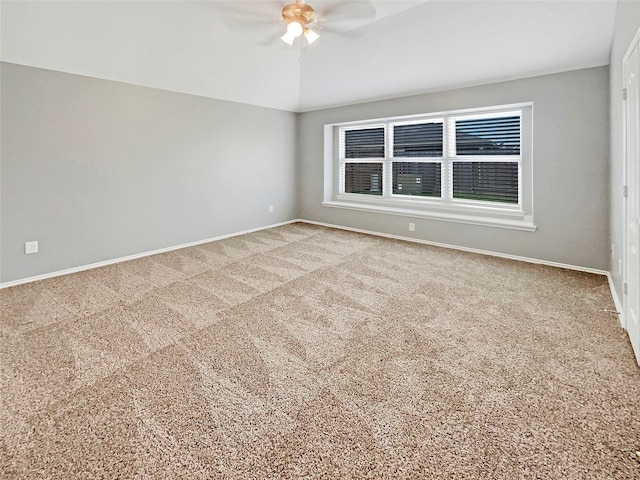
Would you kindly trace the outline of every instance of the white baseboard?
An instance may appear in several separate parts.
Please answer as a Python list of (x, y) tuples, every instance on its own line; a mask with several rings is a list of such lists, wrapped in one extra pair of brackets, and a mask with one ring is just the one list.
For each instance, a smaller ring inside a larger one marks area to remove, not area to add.
[(624, 324), (623, 309), (623, 304), (613, 283), (613, 281), (610, 273), (607, 272), (608, 283), (614, 303), (616, 312), (618, 317), (618, 321), (621, 328), (627, 328)]
[(520, 256), (459, 246), (402, 236), (326, 223), (303, 219), (295, 219), (283, 222), (209, 238), (197, 241), (103, 261), (54, 272), (3, 283), (0, 283), (0, 289), (78, 272), (153, 255), (181, 249), (245, 234), (298, 222), (322, 226), (400, 240), (468, 252), (508, 259), (590, 273), (607, 276), (617, 311), (621, 312), (620, 301), (611, 282), (611, 277), (607, 271)]
[(507, 259), (521, 261), (529, 263), (538, 264), (601, 275), (608, 276), (609, 272), (603, 270), (561, 263), (526, 257), (484, 250), (465, 247), (431, 241), (372, 231), (319, 222), (302, 219), (295, 220), (297, 221), (322, 226), (350, 231), (384, 237), (450, 249), (491, 256)]
[(215, 237), (183, 244), (117, 258), (89, 264), (49, 273), (8, 282), (0, 283), (0, 289), (6, 288), (32, 282), (83, 271), (100, 267), (153, 255), (167, 252), (211, 242), (271, 228), (282, 226), (301, 221), (299, 220), (291, 220), (256, 228), (245, 230)]

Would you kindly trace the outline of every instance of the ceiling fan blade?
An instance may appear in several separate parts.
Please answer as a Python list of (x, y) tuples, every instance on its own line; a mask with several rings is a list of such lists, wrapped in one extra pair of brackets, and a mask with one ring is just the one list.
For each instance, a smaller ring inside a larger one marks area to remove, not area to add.
[(280, 12), (282, 7), (280, 2), (275, 1), (259, 2), (254, 1), (250, 2), (225, 1), (215, 2), (218, 12), (218, 17), (222, 24), (234, 31), (246, 31), (279, 23), (281, 20)]
[(227, 18), (221, 19), (222, 24), (230, 30), (234, 32), (239, 32), (243, 33), (252, 32), (272, 25), (272, 22), (266, 21), (264, 19), (260, 20), (242, 20), (238, 18), (229, 17)]
[(365, 30), (360, 28), (354, 29), (348, 30), (350, 29), (341, 30), (329, 27), (323, 26), (318, 26), (318, 31), (323, 34), (327, 33), (333, 35), (341, 37), (355, 40), (361, 38), (366, 34)]
[(265, 47), (273, 45), (280, 41), (280, 37), (282, 36), (286, 29), (280, 28), (274, 28), (272, 32), (267, 36), (262, 39), (262, 40), (258, 42), (258, 45)]
[(351, 30), (363, 26), (376, 18), (376, 8), (370, 1), (362, 0), (350, 0), (340, 2), (328, 7), (323, 10), (318, 12), (323, 22), (330, 24), (332, 29), (339, 31)]

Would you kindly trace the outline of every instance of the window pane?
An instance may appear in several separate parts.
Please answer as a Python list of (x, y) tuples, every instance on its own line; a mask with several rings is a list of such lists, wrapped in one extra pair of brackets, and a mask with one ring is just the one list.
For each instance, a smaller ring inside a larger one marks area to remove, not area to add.
[(382, 195), (382, 174), (383, 168), (381, 163), (345, 163), (345, 193), (352, 193), (376, 195)]
[(456, 155), (520, 155), (520, 116), (514, 116), (508, 117), (462, 120), (456, 120)]
[(352, 130), (345, 131), (345, 158), (385, 158), (384, 136), (384, 127), (377, 128)]
[(443, 123), (424, 123), (422, 124), (398, 125), (393, 126), (393, 157), (441, 157), (443, 154)]
[(432, 197), (441, 197), (441, 163), (393, 162), (392, 176), (393, 186), (393, 194), (404, 195), (412, 195)]
[(518, 162), (453, 162), (453, 198), (508, 203), (518, 203), (518, 168)]

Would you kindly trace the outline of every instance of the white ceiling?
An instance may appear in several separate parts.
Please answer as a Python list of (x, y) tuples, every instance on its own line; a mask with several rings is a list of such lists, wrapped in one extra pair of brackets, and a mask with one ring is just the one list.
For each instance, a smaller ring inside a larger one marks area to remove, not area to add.
[[(3, 61), (297, 112), (354, 103), (608, 64), (615, 14), (615, 0), (526, 1), (388, 0), (366, 2), (375, 7), (376, 17), (334, 26), (349, 30), (346, 36), (322, 30), (319, 41), (300, 52), (277, 39), (278, 27), (273, 24), (286, 0), (237, 1), (174, 1), (73, 1), (1, 1), (1, 57)], [(351, 10), (363, 6), (354, 0), (306, 0), (320, 12), (346, 2)], [(331, 28), (331, 15), (326, 14), (325, 26)], [(259, 45), (271, 36), (273, 40), (266, 46)]]

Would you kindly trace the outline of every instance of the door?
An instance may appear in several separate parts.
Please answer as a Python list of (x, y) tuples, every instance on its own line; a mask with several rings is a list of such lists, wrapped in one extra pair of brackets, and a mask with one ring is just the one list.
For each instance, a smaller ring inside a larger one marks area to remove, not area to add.
[(635, 47), (632, 43), (630, 54), (625, 56), (624, 69), (626, 94), (625, 109), (625, 168), (626, 176), (625, 241), (625, 256), (624, 321), (639, 365), (640, 363), (640, 192), (640, 91), (639, 86), (640, 62), (640, 43), (636, 36)]

